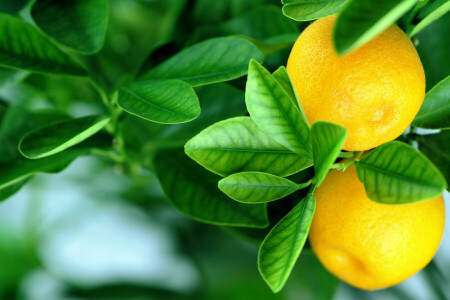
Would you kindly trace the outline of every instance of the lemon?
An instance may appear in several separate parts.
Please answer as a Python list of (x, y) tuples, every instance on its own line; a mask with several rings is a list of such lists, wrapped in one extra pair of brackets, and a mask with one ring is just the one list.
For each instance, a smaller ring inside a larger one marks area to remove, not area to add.
[(381, 34), (353, 52), (341, 57), (336, 54), (332, 41), (332, 31), (336, 16), (331, 16), (316, 21), (303, 31), (293, 47), (288, 60), (287, 69), (308, 119), (311, 124), (319, 120), (332, 122), (347, 128), (348, 134), (343, 150), (362, 151), (370, 149), (396, 138), (404, 132), (416, 115), (423, 101), (425, 93), (425, 77), (420, 59), (413, 45), (404, 32), (395, 25), (391, 26)]

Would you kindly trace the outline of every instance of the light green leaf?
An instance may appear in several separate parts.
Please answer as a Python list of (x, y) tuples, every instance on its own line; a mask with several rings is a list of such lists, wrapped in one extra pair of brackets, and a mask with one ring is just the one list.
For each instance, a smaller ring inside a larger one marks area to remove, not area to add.
[(311, 139), (314, 158), (315, 182), (316, 187), (320, 186), (320, 185), (325, 178), (331, 166), (337, 158), (345, 141), (347, 134), (347, 130), (343, 127), (332, 123), (319, 121), (313, 124), (311, 130)]
[(0, 47), (0, 66), (29, 70), (34, 72), (76, 75), (86, 75), (86, 71), (68, 55), (50, 41), (47, 37), (43, 35), (33, 26), (17, 18), (0, 13)]
[(85, 54), (90, 54), (98, 52), (102, 47), (104, 41), (108, 19), (108, 13), (109, 5), (108, 0), (37, 0), (32, 7), (31, 14), (37, 25), (47, 34), (56, 40), (60, 44)]
[(82, 142), (95, 134), (105, 127), (109, 120), (110, 119), (103, 116), (95, 115), (79, 118), (53, 122), (51, 124), (40, 127), (28, 133), (20, 140), (19, 149), (22, 155), (30, 159), (38, 159), (53, 155)]
[(417, 17), (412, 20), (412, 24), (408, 24), (407, 30), (406, 31), (409, 37), (412, 37), (418, 33), (423, 29), (447, 13), (450, 9), (450, 0), (431, 0), (421, 9)]
[[(283, 66), (282, 66), (272, 73), (272, 75), (279, 84), (287, 93), (296, 106), (300, 109), (302, 109), (302, 108), (299, 103), (297, 94), (295, 89), (292, 84), (290, 77), (285, 67)], [(306, 121), (306, 115), (302, 112), (303, 116)]]
[(266, 173), (258, 172), (244, 172), (233, 174), (219, 181), (218, 185), (219, 189), (233, 199), (240, 202), (247, 203), (263, 203), (280, 199), (294, 192), (299, 189), (299, 185), (287, 179)]
[(17, 183), (38, 173), (56, 173), (61, 171), (66, 168), (69, 164), (79, 156), (86, 154), (94, 147), (107, 147), (108, 141), (102, 138), (96, 138), (97, 136), (82, 143), (55, 155), (54, 156), (36, 160), (31, 160), (19, 157), (0, 162), (0, 189), (3, 189)]
[(119, 90), (118, 99), (118, 105), (123, 109), (129, 113), (150, 121), (166, 124), (170, 124), (187, 122), (196, 118), (200, 113), (200, 107), (197, 96), (191, 85), (179, 80), (169, 80), (156, 82), (142, 81), (132, 84)]
[(448, 76), (431, 89), (426, 95), (423, 103), (421, 107), (412, 124), (414, 126), (423, 128), (434, 129), (450, 129), (450, 76)]
[(358, 177), (364, 185), (367, 196), (373, 201), (386, 204), (400, 204), (411, 203), (430, 199), (438, 196), (443, 193), (446, 186), (446, 181), (436, 166), (426, 157), (421, 153), (409, 145), (400, 142), (394, 141), (379, 146), (368, 155), (356, 164)]
[(348, 0), (323, 0), (319, 1), (315, 0), (282, 0), (283, 7), (282, 10), (284, 14), (288, 17), (293, 19), (297, 21), (306, 21), (313, 20), (336, 14), (340, 12)]
[(410, 9), (412, 8), (417, 1), (415, 0), (351, 0), (338, 17), (334, 29), (334, 43), (338, 54), (343, 55), (357, 48), (375, 37), (386, 29)]
[(197, 86), (230, 80), (243, 76), (247, 73), (247, 67), (250, 59), (255, 59), (262, 62), (263, 57), (262, 53), (250, 42), (244, 39), (235, 37), (221, 37), (207, 40), (194, 45), (182, 51), (160, 64), (143, 75), (140, 79), (147, 80), (178, 79), (187, 82), (193, 86)]
[(275, 140), (287, 148), (309, 159), (312, 159), (312, 152), (310, 142), (310, 130), (307, 122), (298, 108), (293, 102), (288, 94), (272, 75), (262, 66), (257, 61), (251, 60), (249, 67), (249, 71), (246, 88), (246, 105), (252, 119), (258, 126)]
[(280, 176), (286, 176), (300, 171), (312, 165), (313, 161), (292, 152), (276, 142), (269, 136), (259, 129), (249, 117), (237, 117), (219, 122), (205, 129), (189, 141), (185, 146), (185, 151), (187, 155), (209, 170), (220, 175), (225, 176), (238, 172), (253, 171), (265, 172)]
[(279, 292), (284, 286), (306, 241), (315, 209), (316, 201), (313, 195), (309, 194), (292, 209), (292, 210), (275, 225), (264, 240), (259, 249), (258, 262), (259, 270), (262, 276), (274, 293)]
[(242, 204), (234, 201), (225, 196), (217, 187), (217, 183), (220, 178), (216, 175), (210, 173), (185, 156), (184, 152), (178, 150), (165, 150), (160, 152), (156, 157), (154, 161), (158, 177), (165, 194), (172, 205), (184, 214), (199, 221), (217, 225), (236, 226), (260, 228), (265, 228), (268, 224), (267, 213), (265, 204)]
[(447, 190), (450, 186), (450, 157), (448, 153), (450, 142), (450, 131), (441, 131), (440, 133), (428, 135), (418, 135), (417, 138), (419, 149), (421, 151), (438, 167), (446, 179), (447, 185)]

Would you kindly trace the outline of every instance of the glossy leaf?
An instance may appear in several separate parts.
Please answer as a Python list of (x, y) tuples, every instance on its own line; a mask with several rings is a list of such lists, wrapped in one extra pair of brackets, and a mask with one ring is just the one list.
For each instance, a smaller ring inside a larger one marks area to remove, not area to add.
[(17, 18), (0, 13), (0, 47), (0, 65), (2, 66), (32, 71), (42, 73), (68, 74), (73, 75), (85, 75), (86, 71), (69, 56), (38, 31), (35, 27)]
[(4, 188), (0, 188), (0, 201), (2, 201), (8, 198), (19, 191), (25, 184), (27, 184), (32, 177), (33, 176), (29, 176), (24, 179), (17, 182)]
[(450, 142), (450, 131), (441, 131), (440, 133), (428, 135), (421, 135), (417, 136), (419, 150), (425, 154), (440, 170), (444, 176), (446, 180), (447, 184), (447, 190), (450, 186), (450, 157), (448, 153)]
[(91, 54), (99, 51), (102, 47), (105, 36), (108, 19), (108, 0), (37, 0), (32, 7), (31, 14), (37, 25), (47, 34), (53, 38), (59, 43), (76, 51), (87, 54)]
[(338, 54), (343, 55), (357, 48), (367, 42), (381, 33), (391, 25), (405, 13), (414, 6), (417, 0), (351, 0), (338, 17), (334, 27), (334, 43)]
[(386, 204), (401, 204), (417, 202), (433, 198), (443, 193), (446, 186), (445, 179), (437, 168), (430, 160), (417, 150), (404, 143), (394, 141), (379, 146), (368, 155), (356, 164), (358, 177), (364, 185), (367, 196), (373, 201)]
[(247, 203), (263, 203), (280, 199), (294, 192), (298, 189), (298, 185), (290, 180), (267, 173), (257, 172), (244, 172), (233, 174), (219, 181), (218, 185), (219, 189), (233, 199), (240, 202)]
[(199, 221), (219, 225), (265, 228), (268, 224), (267, 214), (265, 204), (242, 204), (230, 199), (217, 188), (217, 183), (220, 178), (205, 170), (187, 157), (181, 150), (166, 150), (159, 153), (155, 160), (155, 165), (160, 182), (165, 194), (172, 205), (184, 214)]
[(311, 223), (314, 214), (316, 201), (313, 195), (309, 194), (300, 201), (293, 209), (274, 226), (261, 245), (259, 250), (258, 261), (259, 270), (262, 276), (274, 293), (278, 292), (282, 289), (288, 278), (306, 241)]
[(408, 26), (406, 31), (409, 36), (412, 37), (418, 33), (426, 27), (450, 11), (450, 0), (434, 0), (428, 2), (420, 11), (417, 17), (413, 21), (413, 23)]
[(331, 123), (319, 121), (314, 123), (311, 128), (311, 139), (314, 158), (315, 184), (318, 188), (326, 176), (331, 166), (337, 158), (345, 141), (347, 135), (347, 131), (344, 127)]
[[(302, 109), (302, 108), (299, 103), (295, 88), (292, 84), (291, 80), (287, 71), (285, 67), (283, 66), (282, 66), (272, 73), (272, 75), (278, 83), (287, 93), (296, 106), (300, 109)], [(306, 119), (306, 115), (302, 112), (304, 118)]]
[(190, 121), (196, 118), (200, 113), (200, 107), (197, 96), (191, 86), (183, 81), (175, 80), (170, 80), (166, 81), (153, 82), (149, 81), (141, 81), (120, 89), (118, 96), (118, 105), (123, 109), (129, 113), (150, 121), (167, 124), (181, 123)]
[(238, 172), (253, 171), (265, 172), (280, 176), (286, 176), (300, 171), (312, 165), (312, 161), (289, 150), (276, 142), (269, 136), (259, 129), (249, 117), (237, 117), (219, 122), (205, 129), (189, 141), (185, 146), (185, 151), (187, 155), (209, 170), (220, 175), (225, 176)]
[(423, 128), (434, 129), (450, 129), (450, 76), (441, 81), (429, 91), (426, 95), (423, 103), (421, 107), (412, 124), (414, 126)]
[(275, 140), (287, 148), (309, 159), (312, 159), (310, 140), (310, 131), (308, 123), (303, 117), (301, 112), (291, 99), (289, 95), (277, 81), (265, 68), (255, 61), (251, 61), (249, 67), (249, 71), (246, 88), (246, 105), (252, 119), (258, 126)]
[(19, 144), (19, 149), (23, 156), (30, 159), (37, 159), (56, 154), (81, 142), (92, 136), (104, 128), (110, 119), (103, 116), (96, 115), (85, 117), (54, 122), (48, 125), (36, 129), (26, 134), (21, 140)]
[(263, 57), (262, 53), (251, 43), (245, 39), (234, 37), (222, 37), (207, 40), (194, 45), (182, 51), (160, 64), (143, 75), (140, 79), (147, 80), (178, 79), (187, 82), (193, 86), (197, 86), (230, 80), (243, 76), (247, 73), (247, 67), (250, 59), (255, 59), (262, 62)]
[(282, 10), (284, 14), (288, 17), (293, 19), (297, 21), (306, 21), (313, 20), (336, 14), (340, 12), (348, 0), (325, 0), (321, 1), (313, 0), (282, 0), (283, 7)]

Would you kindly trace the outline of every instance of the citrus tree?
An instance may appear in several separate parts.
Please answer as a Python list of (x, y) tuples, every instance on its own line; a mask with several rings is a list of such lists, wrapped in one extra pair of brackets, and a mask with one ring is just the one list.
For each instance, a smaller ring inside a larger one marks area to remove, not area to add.
[[(61, 172), (80, 156), (97, 156), (119, 169), (142, 189), (149, 184), (149, 177), (156, 177), (168, 203), (183, 214), (200, 222), (224, 227), (259, 244), (258, 262), (254, 264), (274, 294), (282, 290), (303, 249), (312, 250), (326, 269), (345, 282), (362, 289), (377, 289), (392, 286), (410, 277), (428, 264), (439, 247), (445, 223), (443, 192), (448, 188), (449, 169), (450, 88), (448, 50), (448, 32), (450, 1), (430, 0), (339, 0), (329, 1), (283, 0), (281, 5), (275, 1), (219, 1), (214, 5), (206, 1), (170, 1), (175, 21), (166, 32), (160, 32), (159, 42), (145, 59), (135, 59), (131, 53), (114, 69), (105, 39), (114, 23), (108, 23), (110, 4), (108, 0), (38, 0), (5, 2), (0, 18), (0, 89), (23, 82), (43, 85), (43, 92), (50, 94), (57, 89), (72, 99), (53, 98), (42, 105), (34, 105), (35, 97), (4, 94), (0, 106), (0, 199), (5, 200), (20, 190), (38, 174)], [(71, 109), (76, 104), (89, 106), (76, 112)], [(155, 34), (142, 30), (131, 33), (136, 35)]]

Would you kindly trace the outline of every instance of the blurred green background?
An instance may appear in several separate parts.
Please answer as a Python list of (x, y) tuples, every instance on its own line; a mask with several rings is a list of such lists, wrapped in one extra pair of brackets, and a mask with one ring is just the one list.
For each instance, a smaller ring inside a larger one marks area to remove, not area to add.
[[(396, 287), (376, 292), (360, 291), (340, 282), (324, 269), (308, 249), (303, 252), (285, 288), (277, 295), (272, 294), (258, 273), (256, 261), (258, 241), (250, 239), (248, 232), (198, 223), (180, 214), (166, 202), (158, 182), (150, 171), (138, 170), (133, 177), (126, 176), (122, 168), (105, 159), (82, 157), (59, 175), (39, 175), (18, 193), (0, 204), (0, 299), (243, 299), (450, 299), (450, 238), (449, 223), (440, 249), (432, 263), (423, 271)], [(107, 38), (102, 52), (87, 58), (85, 62), (101, 84), (110, 89), (130, 81), (143, 65), (148, 68), (185, 46), (215, 35), (244, 34), (258, 38), (257, 26), (250, 27), (240, 26), (240, 16), (251, 14), (256, 15), (255, 24), (271, 28), (270, 20), (258, 19), (258, 10), (272, 4), (282, 18), (280, 1), (248, 0), (111, 0)], [(26, 73), (0, 69), (0, 100), (32, 109), (43, 108), (55, 108), (75, 116), (98, 112), (100, 108), (98, 96), (86, 80), (71, 77), (42, 75), (31, 75), (22, 80)], [(450, 17), (448, 14), (420, 33), (414, 40), (423, 63), (429, 88), (450, 73), (448, 54), (450, 47)], [(285, 65), (290, 48), (288, 44), (267, 57), (265, 65), (270, 68)], [(25, 1), (0, 0), (0, 11), (16, 15)], [(152, 134), (161, 130), (161, 126), (144, 123), (130, 117), (133, 124), (140, 124), (150, 140)], [(233, 86), (243, 88), (244, 79), (232, 81)], [(293, 26), (301, 30), (309, 23), (296, 23), (292, 21)], [(27, 9), (18, 12), (27, 19)], [(447, 216), (450, 211), (447, 192)], [(135, 141), (137, 149), (140, 141)]]

